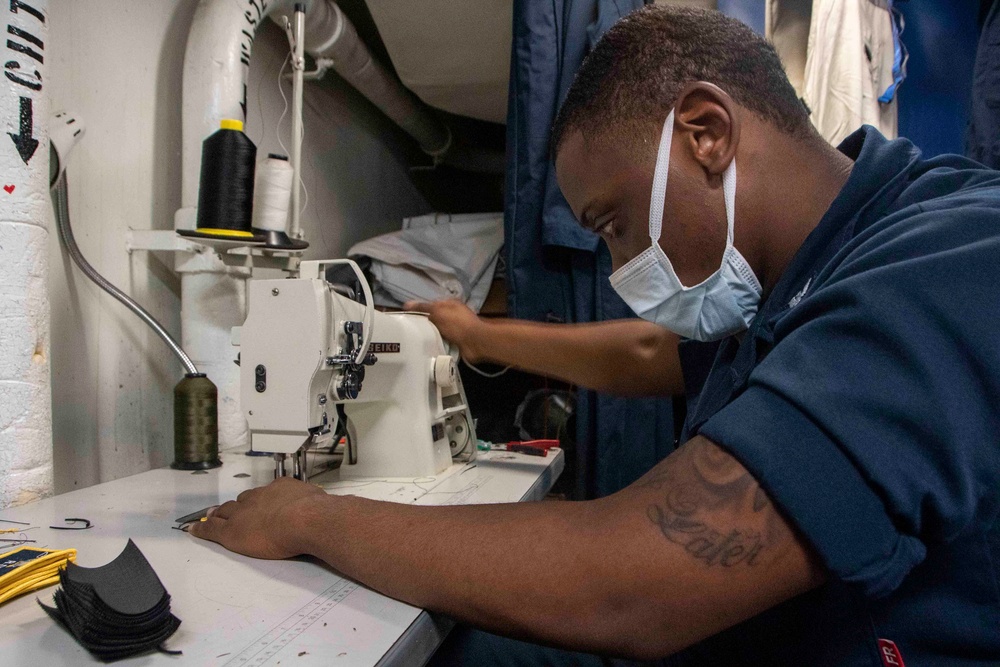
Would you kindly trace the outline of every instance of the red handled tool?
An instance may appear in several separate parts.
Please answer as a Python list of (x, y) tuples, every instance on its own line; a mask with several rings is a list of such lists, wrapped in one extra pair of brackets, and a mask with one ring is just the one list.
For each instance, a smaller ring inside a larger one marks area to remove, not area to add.
[(500, 448), (513, 452), (526, 454), (527, 455), (545, 457), (550, 449), (559, 447), (559, 441), (555, 439), (539, 439), (541, 440), (519, 441), (513, 441), (500, 446)]

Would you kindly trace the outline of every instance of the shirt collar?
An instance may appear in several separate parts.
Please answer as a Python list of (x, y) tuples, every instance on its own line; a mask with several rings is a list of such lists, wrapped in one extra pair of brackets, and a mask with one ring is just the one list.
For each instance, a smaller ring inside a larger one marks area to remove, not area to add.
[(849, 136), (838, 146), (838, 150), (856, 162), (847, 181), (827, 211), (799, 249), (762, 308), (762, 314), (773, 315), (800, 301), (814, 283), (813, 278), (854, 233), (859, 224), (863, 227), (884, 216), (909, 182), (911, 172), (920, 159), (920, 151), (907, 139), (887, 140), (876, 128), (866, 125)]

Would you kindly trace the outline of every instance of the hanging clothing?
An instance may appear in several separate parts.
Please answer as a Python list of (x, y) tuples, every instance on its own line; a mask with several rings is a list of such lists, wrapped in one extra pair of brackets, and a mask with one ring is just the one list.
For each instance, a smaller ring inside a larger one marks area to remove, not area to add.
[(716, 7), (718, 11), (744, 23), (760, 35), (764, 35), (766, 31), (766, 0), (717, 0)]
[(807, 59), (807, 48), (811, 22), (812, 0), (767, 0), (766, 9), (765, 36), (773, 45), (781, 60), (789, 80), (799, 96), (803, 96), (805, 71)]
[[(511, 317), (548, 322), (588, 322), (636, 317), (610, 287), (611, 258), (596, 235), (580, 227), (559, 189), (549, 153), (550, 130), (559, 107), (583, 58), (608, 28), (626, 14), (646, 4), (641, 0), (554, 0), (550, 2), (515, 0), (507, 134), (508, 162), (505, 209), (505, 230), (509, 297), (508, 310)], [(577, 398), (577, 460), (575, 497), (581, 499), (606, 495), (629, 485), (674, 449), (673, 416), (670, 399), (627, 399), (580, 389)]]
[(899, 89), (899, 133), (917, 145), (925, 156), (962, 154), (972, 106), (973, 73), (980, 29), (978, 18), (979, 0), (949, 0), (945, 2), (912, 1), (897, 3), (896, 8), (905, 19), (905, 40), (910, 56), (906, 83)]
[(977, 50), (974, 73), (971, 116), (966, 138), (966, 155), (994, 169), (1000, 169), (1000, 0), (995, 0), (985, 19)]
[(896, 138), (898, 113), (895, 88), (902, 79), (905, 57), (891, 10), (892, 0), (814, 0), (808, 42), (808, 53), (804, 76), (803, 98), (811, 112), (811, 119), (823, 137), (835, 145), (865, 124), (875, 126), (885, 137)]

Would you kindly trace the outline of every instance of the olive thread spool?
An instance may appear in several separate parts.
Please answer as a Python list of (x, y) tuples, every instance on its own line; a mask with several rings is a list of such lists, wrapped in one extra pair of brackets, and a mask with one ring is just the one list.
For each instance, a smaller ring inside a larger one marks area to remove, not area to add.
[(222, 466), (218, 453), (218, 425), (217, 388), (203, 373), (186, 375), (174, 388), (174, 461), (170, 467), (181, 470), (202, 470)]
[(196, 226), (198, 232), (223, 238), (252, 240), (254, 236), (251, 228), (253, 207), (256, 147), (243, 131), (243, 123), (237, 120), (223, 119), (219, 129), (203, 141)]

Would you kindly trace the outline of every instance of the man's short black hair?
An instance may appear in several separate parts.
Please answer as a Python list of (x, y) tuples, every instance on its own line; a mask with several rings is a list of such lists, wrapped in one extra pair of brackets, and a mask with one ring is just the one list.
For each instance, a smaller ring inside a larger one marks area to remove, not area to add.
[(608, 30), (582, 64), (555, 121), (550, 143), (555, 154), (570, 129), (581, 130), (587, 138), (607, 134), (609, 130), (623, 130), (634, 136), (654, 123), (659, 127), (674, 104), (683, 86), (693, 81), (704, 81), (715, 84), (728, 93), (735, 102), (782, 131), (795, 136), (805, 136), (813, 132), (808, 113), (788, 79), (777, 54), (769, 43), (744, 24), (717, 11), (673, 6), (648, 6), (626, 16)]

